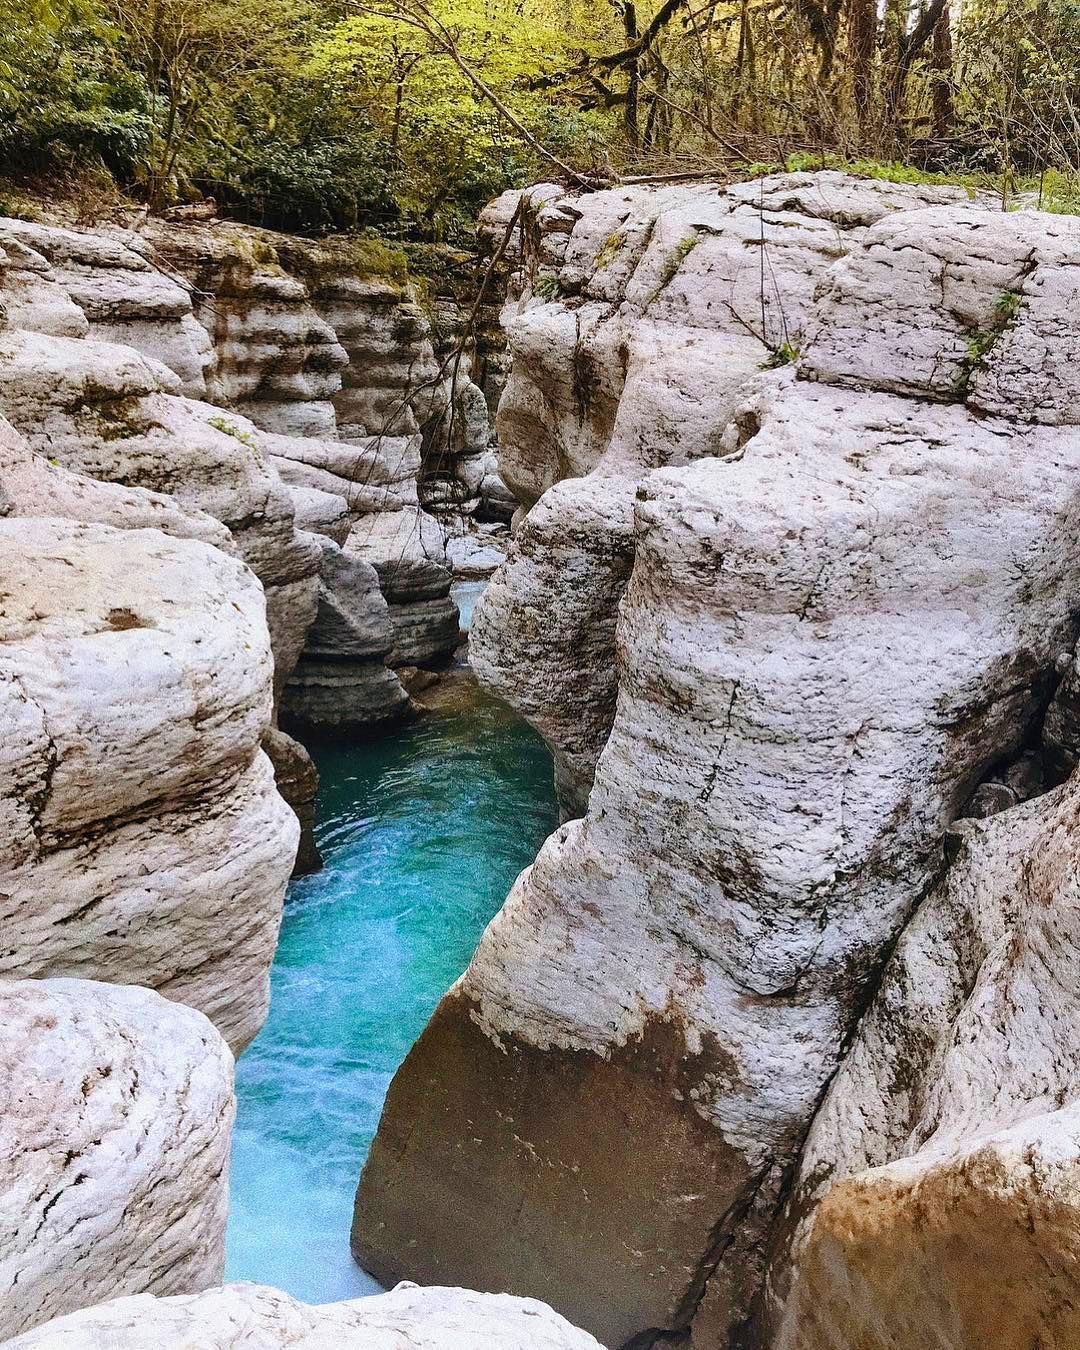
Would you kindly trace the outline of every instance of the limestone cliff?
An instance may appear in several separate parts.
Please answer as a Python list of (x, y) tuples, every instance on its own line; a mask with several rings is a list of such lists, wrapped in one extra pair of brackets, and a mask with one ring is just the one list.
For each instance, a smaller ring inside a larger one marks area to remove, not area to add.
[[(995, 211), (960, 194), (794, 175), (736, 188), (635, 189), (541, 199), (523, 262), (531, 283), (509, 332), (514, 368), (500, 411), (504, 475), (530, 510), (474, 624), (474, 656), (482, 674), (531, 718), (557, 750), (566, 806), (585, 815), (560, 829), (525, 873), (395, 1080), (358, 1194), (353, 1243), (360, 1262), (389, 1279), (404, 1275), (541, 1296), (612, 1346), (690, 1334), (701, 1348), (760, 1343), (766, 1253), (775, 1252), (778, 1302), (786, 1290), (782, 1212), (803, 1141), (905, 924), (931, 910), (956, 820), (1050, 787), (1068, 757), (1075, 700), (1064, 681), (1080, 620), (1080, 460), (1074, 380), (1080, 227), (1073, 219)], [(868, 1252), (889, 1222), (872, 1173), (859, 1193), (828, 1192), (807, 1242), (818, 1263), (800, 1307), (824, 1302), (819, 1335), (784, 1346), (908, 1344), (913, 1322), (881, 1314), (879, 1339), (866, 1330), (887, 1298), (888, 1258), (845, 1276), (830, 1245), (857, 1205)], [(939, 1167), (931, 1152), (880, 1180), (916, 1214), (915, 1167)], [(932, 1185), (945, 1210), (968, 1143), (958, 1143)], [(979, 1205), (1021, 1204), (1030, 1187), (1018, 1171), (1014, 1200), (989, 1179)], [(850, 1170), (897, 1157), (891, 1133)], [(1049, 1093), (1069, 1102), (1068, 1066), (1056, 1060)], [(1069, 1140), (1066, 1112), (1041, 1144), (1044, 1154)], [(1048, 1208), (1065, 1196), (1067, 1169), (1045, 1191)], [(814, 1157), (839, 1166), (829, 1134)], [(1001, 1136), (999, 1163), (1022, 1146)], [(895, 1092), (885, 1063), (873, 1082)], [(908, 1242), (901, 1220), (884, 1243)], [(1053, 903), (1049, 875), (1036, 903)]]

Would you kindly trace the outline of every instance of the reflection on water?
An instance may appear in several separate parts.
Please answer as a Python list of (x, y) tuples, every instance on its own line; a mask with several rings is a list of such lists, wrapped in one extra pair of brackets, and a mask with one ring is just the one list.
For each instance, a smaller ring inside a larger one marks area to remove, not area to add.
[(368, 744), (313, 748), (322, 777), (319, 841), (327, 863), (323, 873), (292, 883), (272, 980), (272, 1007), (267, 1025), (237, 1066), (239, 1108), (233, 1153), (227, 1277), (271, 1283), (306, 1301), (324, 1302), (375, 1291), (376, 1287), (353, 1263), (347, 1249), (353, 1194), (390, 1079), (445, 990), (463, 970), (483, 929), (556, 821), (550, 758), (541, 742), (504, 707), (482, 693), (469, 675), (461, 673), (433, 712), (405, 730)]

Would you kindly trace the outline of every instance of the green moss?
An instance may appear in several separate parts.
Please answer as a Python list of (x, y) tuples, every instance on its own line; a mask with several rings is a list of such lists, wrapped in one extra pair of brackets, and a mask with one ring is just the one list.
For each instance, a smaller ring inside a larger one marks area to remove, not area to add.
[(84, 399), (76, 411), (81, 418), (90, 420), (96, 433), (106, 443), (145, 434), (155, 424), (146, 417), (140, 397), (135, 395), (117, 398), (109, 390), (99, 397), (97, 388), (88, 383), (84, 388)]
[(257, 444), (250, 433), (230, 422), (226, 417), (215, 416), (207, 419), (208, 425), (240, 442), (250, 449), (255, 456), (261, 458), (261, 453)]
[(696, 232), (682, 239), (665, 257), (658, 282), (648, 299), (647, 305), (651, 305), (673, 281), (684, 261), (700, 243), (700, 236)]
[(29, 199), (7, 191), (0, 191), (0, 217), (36, 223), (40, 223), (43, 219), (43, 213)]
[(627, 235), (625, 231), (619, 230), (610, 235), (605, 241), (597, 255), (596, 262), (596, 270), (601, 270), (611, 265), (618, 256), (627, 241)]

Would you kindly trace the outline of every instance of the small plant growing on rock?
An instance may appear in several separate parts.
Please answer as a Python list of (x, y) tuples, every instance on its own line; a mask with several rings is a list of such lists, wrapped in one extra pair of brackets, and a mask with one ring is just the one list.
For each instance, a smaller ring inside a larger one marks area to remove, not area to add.
[(1014, 322), (1021, 308), (1023, 297), (1019, 292), (1009, 290), (999, 294), (993, 302), (991, 325), (983, 330), (975, 330), (968, 338), (966, 350), (954, 383), (954, 389), (958, 397), (965, 397), (973, 376), (983, 366), (997, 344)]
[(216, 416), (208, 419), (208, 425), (240, 442), (250, 449), (257, 458), (261, 458), (261, 453), (258, 446), (250, 433), (232, 423), (225, 417)]
[(799, 356), (799, 350), (787, 341), (783, 341), (775, 348), (770, 356), (760, 367), (764, 370), (770, 370), (780, 368), (795, 363)]
[(551, 276), (545, 276), (538, 279), (534, 287), (534, 294), (547, 301), (552, 301), (562, 297), (562, 287), (557, 277)]

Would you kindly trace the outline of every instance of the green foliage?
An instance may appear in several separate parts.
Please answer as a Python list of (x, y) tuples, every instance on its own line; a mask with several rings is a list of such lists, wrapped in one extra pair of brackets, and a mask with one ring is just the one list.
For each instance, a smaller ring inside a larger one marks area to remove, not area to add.
[(965, 397), (975, 372), (982, 368), (1002, 337), (1013, 324), (1023, 304), (1023, 295), (1014, 291), (1004, 291), (995, 297), (992, 307), (992, 317), (988, 328), (974, 330), (968, 337), (965, 354), (961, 362), (954, 384), (954, 392), (959, 397)]
[(9, 166), (65, 165), (88, 160), (102, 164), (118, 176), (127, 175), (145, 154), (152, 134), (146, 85), (126, 67), (103, 16), (82, 0), (0, 0), (0, 159)]
[(208, 425), (238, 441), (252, 451), (257, 458), (262, 458), (261, 453), (256, 442), (250, 433), (230, 422), (226, 417), (215, 416), (206, 420)]
[[(153, 208), (212, 194), (227, 213), (257, 223), (312, 234), (373, 229), (403, 239), (466, 245), (480, 207), (495, 193), (543, 177), (697, 171), (723, 178), (826, 167), (896, 183), (953, 184), (996, 192), (1002, 201), (1070, 213), (1080, 210), (1080, 0), (972, 0), (945, 6), (932, 33), (923, 22), (930, 5), (859, 0), (708, 0), (395, 0), (17, 0), (0, 0), (0, 165), (7, 173), (56, 177), (73, 167), (102, 171)], [(611, 265), (619, 251), (613, 235), (598, 265)]]
[(799, 350), (788, 342), (784, 341), (777, 346), (768, 359), (761, 365), (763, 370), (777, 369), (795, 363), (799, 356)]

